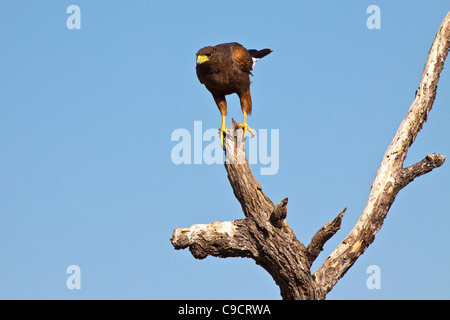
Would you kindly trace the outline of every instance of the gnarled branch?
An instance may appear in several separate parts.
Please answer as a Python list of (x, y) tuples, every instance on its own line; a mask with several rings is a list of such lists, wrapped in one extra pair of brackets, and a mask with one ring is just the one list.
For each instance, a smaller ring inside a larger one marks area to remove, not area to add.
[(438, 30), (428, 56), (416, 96), (405, 118), (400, 125), (382, 160), (374, 179), (366, 206), (352, 230), (323, 263), (313, 275), (310, 269), (312, 264), (321, 251), (326, 241), (338, 231), (346, 209), (342, 210), (336, 218), (329, 222), (316, 233), (307, 248), (298, 240), (286, 221), (287, 209), (287, 197), (276, 205), (263, 193), (262, 188), (250, 170), (245, 151), (243, 131), (237, 128), (234, 120), (226, 139), (225, 150), (227, 158), (225, 165), (231, 187), (243, 210), (245, 218), (229, 222), (216, 222), (174, 230), (171, 241), (176, 249), (183, 249), (188, 247), (195, 258), (202, 259), (209, 255), (220, 257), (249, 257), (269, 272), (280, 288), (283, 299), (324, 299), (327, 294), (373, 241), (399, 191), (417, 177), (427, 173), (443, 164), (446, 157), (436, 154), (429, 154), (422, 160), (406, 168), (402, 167), (408, 150), (426, 120), (435, 99), (437, 86), (450, 46), (450, 11)]
[(330, 255), (323, 264), (315, 273), (316, 282), (325, 292), (329, 292), (337, 282), (347, 271), (373, 241), (399, 191), (415, 178), (428, 172), (444, 163), (445, 157), (441, 155), (431, 154), (421, 161), (407, 168), (402, 167), (410, 147), (427, 118), (436, 96), (437, 85), (450, 47), (450, 11), (440, 26), (430, 50), (416, 96), (406, 116), (400, 125), (384, 156), (374, 179), (365, 209), (354, 227), (347, 236)]
[(323, 249), (324, 244), (339, 230), (341, 225), (342, 219), (347, 209), (348, 208), (344, 208), (338, 215), (335, 219), (329, 222), (318, 231), (312, 238), (310, 243), (307, 247), (307, 255), (310, 266), (312, 264)]
[(215, 222), (205, 225), (195, 225), (188, 229), (184, 228), (175, 230), (171, 239), (172, 243), (176, 249), (182, 249), (188, 247), (195, 258), (204, 258), (208, 255), (223, 257), (248, 257), (252, 259), (270, 273), (280, 288), (281, 294), (284, 299), (320, 299), (319, 290), (315, 288), (313, 279), (311, 275), (305, 247), (296, 237), (294, 233), (285, 220), (287, 212), (287, 197), (276, 205), (264, 194), (261, 187), (250, 170), (246, 156), (243, 129), (238, 129), (234, 119), (230, 129), (230, 133), (226, 138), (226, 147), (227, 159), (225, 166), (230, 184), (236, 197), (240, 202), (246, 218), (229, 222)]
[(258, 253), (251, 239), (248, 227), (244, 219), (231, 222), (227, 221), (223, 222), (215, 222), (207, 224), (196, 224), (189, 228), (184, 228), (176, 229), (171, 237), (171, 241), (175, 249), (184, 249), (188, 247), (195, 258), (200, 259), (206, 258), (209, 255), (225, 258), (228, 257), (256, 257)]

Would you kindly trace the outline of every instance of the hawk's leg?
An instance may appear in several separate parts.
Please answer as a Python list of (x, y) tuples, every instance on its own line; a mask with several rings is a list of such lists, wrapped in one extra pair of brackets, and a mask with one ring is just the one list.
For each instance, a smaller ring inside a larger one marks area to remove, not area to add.
[(244, 137), (246, 137), (246, 135), (247, 129), (251, 134), (252, 132), (252, 137), (255, 135), (255, 131), (249, 127), (246, 120), (247, 114), (246, 112), (243, 112), (243, 122), (242, 124), (238, 124), (238, 128), (242, 128), (244, 131)]
[(227, 104), (224, 95), (214, 95), (213, 93), (213, 97), (217, 105), (222, 117), (222, 122), (221, 127), (219, 130), (221, 146), (223, 147), (224, 145), (224, 138), (226, 134), (229, 134), (225, 124), (225, 117), (227, 114)]
[(248, 129), (252, 134), (252, 138), (255, 134), (255, 131), (249, 127), (246, 120), (247, 116), (251, 114), (252, 110), (252, 102), (251, 98), (250, 89), (248, 88), (243, 92), (239, 92), (238, 94), (240, 98), (241, 109), (243, 113), (243, 122), (242, 124), (238, 124), (238, 128), (242, 128), (244, 131), (244, 137), (246, 137), (246, 133)]
[(229, 132), (226, 127), (225, 122), (225, 115), (222, 114), (222, 121), (221, 128), (219, 130), (221, 146), (223, 147), (224, 145), (224, 138), (226, 134), (229, 134)]

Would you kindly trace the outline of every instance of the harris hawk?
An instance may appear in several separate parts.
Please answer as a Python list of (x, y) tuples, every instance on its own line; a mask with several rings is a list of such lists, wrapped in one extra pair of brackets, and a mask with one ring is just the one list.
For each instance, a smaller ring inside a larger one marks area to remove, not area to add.
[(254, 136), (255, 132), (247, 125), (246, 117), (252, 113), (252, 103), (250, 91), (250, 76), (256, 61), (273, 52), (268, 48), (260, 50), (251, 49), (247, 50), (240, 43), (233, 42), (231, 43), (225, 43), (214, 46), (208, 46), (201, 49), (197, 52), (196, 71), (199, 80), (211, 93), (220, 111), (222, 118), (221, 128), (219, 129), (221, 145), (223, 146), (223, 141), (224, 135), (228, 133), (225, 123), (225, 117), (227, 114), (227, 104), (225, 96), (235, 93), (239, 96), (241, 108), (243, 115), (243, 123), (238, 125), (238, 127), (244, 129), (244, 138), (248, 129)]

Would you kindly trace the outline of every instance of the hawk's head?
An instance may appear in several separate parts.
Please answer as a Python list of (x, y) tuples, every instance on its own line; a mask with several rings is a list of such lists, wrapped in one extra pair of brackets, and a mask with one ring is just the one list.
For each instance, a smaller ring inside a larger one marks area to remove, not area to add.
[(201, 64), (206, 62), (210, 60), (210, 59), (213, 55), (216, 50), (215, 48), (211, 46), (207, 46), (199, 50), (196, 55), (197, 57), (197, 61), (196, 59), (197, 64)]

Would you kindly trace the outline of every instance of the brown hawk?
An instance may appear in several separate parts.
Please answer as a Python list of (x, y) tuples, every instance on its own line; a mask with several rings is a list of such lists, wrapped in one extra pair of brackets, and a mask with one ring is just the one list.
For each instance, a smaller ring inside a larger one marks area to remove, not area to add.
[(214, 46), (208, 46), (201, 49), (197, 52), (197, 61), (196, 70), (199, 81), (210, 91), (221, 113), (222, 119), (222, 124), (219, 130), (222, 147), (224, 135), (228, 133), (225, 123), (225, 117), (227, 114), (227, 105), (225, 96), (235, 93), (239, 96), (241, 108), (243, 113), (243, 123), (237, 126), (244, 129), (244, 138), (248, 129), (254, 136), (255, 132), (247, 125), (246, 117), (252, 113), (252, 103), (250, 91), (250, 82), (249, 75), (253, 75), (251, 72), (256, 61), (271, 53), (271, 49), (254, 50), (254, 49), (247, 50), (239, 43), (234, 42), (232, 43), (225, 43)]

